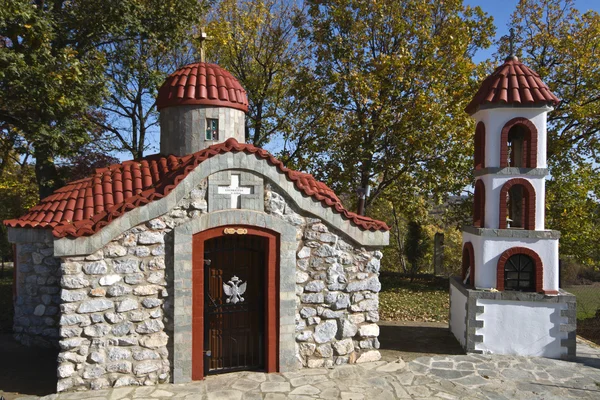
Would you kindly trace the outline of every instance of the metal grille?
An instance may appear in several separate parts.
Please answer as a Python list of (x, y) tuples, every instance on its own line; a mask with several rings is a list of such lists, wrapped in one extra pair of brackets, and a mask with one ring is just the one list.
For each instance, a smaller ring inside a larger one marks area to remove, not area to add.
[(505, 265), (504, 277), (505, 281), (505, 290), (531, 291), (535, 291), (535, 266), (532, 258), (524, 254), (515, 254), (508, 259)]
[(205, 242), (205, 325), (205, 369), (209, 374), (242, 370), (255, 370), (264, 369), (264, 333), (265, 319), (264, 315), (265, 253), (267, 242), (265, 238), (248, 235), (233, 235), (210, 239)]

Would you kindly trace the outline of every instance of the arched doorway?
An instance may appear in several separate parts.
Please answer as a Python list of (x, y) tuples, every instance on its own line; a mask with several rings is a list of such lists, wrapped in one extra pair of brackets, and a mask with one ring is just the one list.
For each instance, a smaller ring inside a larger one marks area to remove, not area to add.
[(193, 236), (193, 289), (192, 356), (192, 379), (197, 380), (208, 374), (248, 370), (277, 371), (278, 339), (278, 270), (277, 266), (278, 252), (278, 235), (268, 230), (255, 227), (237, 226), (233, 227), (220, 227), (201, 232)]

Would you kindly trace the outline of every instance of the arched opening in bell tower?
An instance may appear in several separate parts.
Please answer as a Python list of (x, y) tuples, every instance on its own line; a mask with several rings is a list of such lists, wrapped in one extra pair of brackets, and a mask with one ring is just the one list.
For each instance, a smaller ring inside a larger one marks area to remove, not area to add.
[(507, 167), (530, 168), (537, 168), (537, 130), (534, 124), (530, 120), (523, 118), (514, 118), (504, 125), (501, 135), (501, 149), (500, 166), (503, 168)]
[(515, 178), (505, 183), (502, 188), (500, 196), (500, 214), (499, 229), (516, 229), (535, 230), (535, 190), (529, 181), (522, 178)]

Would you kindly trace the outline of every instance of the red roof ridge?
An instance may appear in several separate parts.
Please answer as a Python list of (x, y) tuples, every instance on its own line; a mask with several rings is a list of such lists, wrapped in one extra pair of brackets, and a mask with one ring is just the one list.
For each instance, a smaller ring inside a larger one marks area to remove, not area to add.
[(496, 68), (493, 73), (486, 78), (482, 83), (479, 89), (471, 101), (464, 110), (472, 116), (480, 107), (488, 105), (521, 105), (525, 106), (544, 105), (550, 104), (554, 106), (558, 105), (560, 101), (550, 90), (537, 73), (519, 61), (517, 57), (511, 56), (506, 59), (505, 63)]
[(265, 150), (249, 144), (238, 143), (234, 138), (230, 138), (226, 142), (214, 145), (190, 155), (179, 157), (156, 154), (137, 160), (131, 160), (96, 169), (92, 176), (69, 183), (44, 199), (19, 218), (3, 221), (6, 226), (25, 228), (52, 228), (53, 235), (57, 238), (90, 236), (96, 233), (113, 220), (131, 210), (167, 196), (182, 180), (202, 162), (216, 155), (232, 152), (245, 152), (266, 160), (289, 178), (297, 189), (341, 214), (363, 230), (376, 231), (386, 231), (390, 229), (385, 222), (379, 221), (348, 211), (332, 190), (323, 183), (318, 181), (311, 175), (303, 172), (291, 170)]

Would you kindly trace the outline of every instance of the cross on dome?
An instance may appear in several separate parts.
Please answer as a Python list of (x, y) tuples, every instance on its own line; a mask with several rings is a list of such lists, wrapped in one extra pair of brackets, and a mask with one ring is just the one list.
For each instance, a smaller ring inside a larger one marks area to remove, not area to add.
[(200, 62), (205, 62), (205, 50), (204, 45), (206, 40), (212, 40), (213, 38), (212, 36), (208, 36), (204, 28), (201, 28), (198, 40), (199, 40), (200, 60)]

